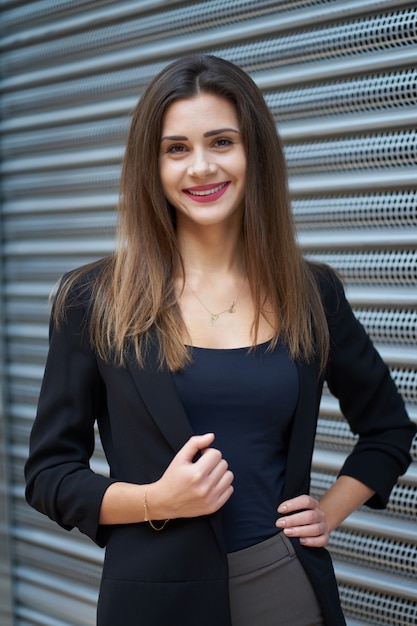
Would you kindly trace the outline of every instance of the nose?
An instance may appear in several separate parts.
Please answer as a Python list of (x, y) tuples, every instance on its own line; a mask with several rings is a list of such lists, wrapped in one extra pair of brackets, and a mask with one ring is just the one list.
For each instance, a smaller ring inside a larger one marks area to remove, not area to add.
[(199, 154), (194, 154), (194, 158), (187, 168), (187, 172), (189, 176), (196, 177), (204, 177), (209, 176), (217, 172), (217, 165), (213, 162), (209, 160), (208, 156), (204, 153), (197, 153)]

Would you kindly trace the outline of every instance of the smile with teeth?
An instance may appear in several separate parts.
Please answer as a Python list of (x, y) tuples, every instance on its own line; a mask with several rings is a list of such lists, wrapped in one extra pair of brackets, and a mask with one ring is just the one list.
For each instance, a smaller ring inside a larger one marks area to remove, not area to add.
[(186, 192), (191, 195), (196, 196), (207, 196), (219, 192), (229, 183), (225, 182), (214, 187), (202, 190), (195, 190), (187, 189)]

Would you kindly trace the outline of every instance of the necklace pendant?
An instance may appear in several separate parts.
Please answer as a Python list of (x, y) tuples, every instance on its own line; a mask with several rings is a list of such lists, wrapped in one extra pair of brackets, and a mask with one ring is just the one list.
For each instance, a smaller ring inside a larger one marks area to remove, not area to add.
[(233, 301), (229, 309), (228, 308), (228, 313), (235, 313), (236, 309), (235, 310), (236, 303), (237, 302)]
[(216, 321), (218, 320), (219, 316), (219, 314), (215, 314), (211, 313), (210, 316), (210, 326), (214, 326)]

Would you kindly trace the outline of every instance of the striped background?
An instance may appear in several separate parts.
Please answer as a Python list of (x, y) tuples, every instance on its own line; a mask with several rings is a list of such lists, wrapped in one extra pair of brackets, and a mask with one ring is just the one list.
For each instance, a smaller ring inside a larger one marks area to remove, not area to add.
[[(249, 0), (189, 2), (170, 0), (107, 1), (67, 0), (0, 0), (2, 67), (0, 87), (1, 125), (1, 355), (2, 392), (0, 398), (0, 624), (26, 626), (93, 626), (98, 585), (103, 553), (77, 532), (66, 533), (24, 504), (22, 471), (47, 349), (48, 295), (62, 272), (112, 252), (120, 168), (130, 111), (151, 77), (171, 60), (193, 51), (213, 52), (240, 65), (252, 75), (262, 89), (282, 135), (289, 165), (292, 202), (300, 242), (307, 256), (330, 263), (345, 276), (349, 299), (388, 363), (415, 421), (417, 417), (417, 68), (417, 10), (415, 1), (373, 0)], [(350, 517), (332, 536), (331, 548), (349, 626), (417, 625), (417, 466), (415, 462), (394, 490), (387, 512), (361, 510)], [(328, 487), (354, 441), (332, 396), (324, 393), (313, 470), (313, 492), (318, 495)], [(98, 471), (107, 471), (99, 448), (93, 462)]]

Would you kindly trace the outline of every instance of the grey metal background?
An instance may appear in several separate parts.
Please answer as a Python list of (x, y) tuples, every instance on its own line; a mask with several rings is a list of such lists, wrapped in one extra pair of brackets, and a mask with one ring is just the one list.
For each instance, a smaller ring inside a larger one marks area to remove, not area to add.
[[(329, 262), (344, 275), (350, 300), (388, 363), (413, 417), (417, 420), (417, 122), (417, 2), (362, 0), (210, 0), (206, 2), (76, 0), (0, 1), (0, 6), (2, 59), (1, 96), (2, 283), (4, 403), (1, 407), (0, 488), (0, 616), (2, 626), (11, 625), (8, 563), (11, 568), (14, 623), (23, 626), (85, 626), (94, 624), (102, 552), (76, 532), (66, 533), (24, 504), (22, 471), (47, 349), (48, 295), (61, 272), (112, 252), (120, 166), (130, 111), (149, 79), (170, 60), (192, 51), (213, 52), (235, 62), (251, 73), (262, 89), (284, 139), (290, 169), (292, 201), (301, 245), (309, 257)], [(417, 625), (417, 466), (415, 462), (394, 490), (387, 512), (361, 510), (350, 517), (333, 535), (331, 545), (344, 606), (350, 625)], [(318, 495), (331, 483), (354, 440), (344, 422), (334, 399), (326, 393), (323, 400), (314, 462), (313, 491)], [(93, 462), (98, 471), (107, 471), (99, 449)]]

